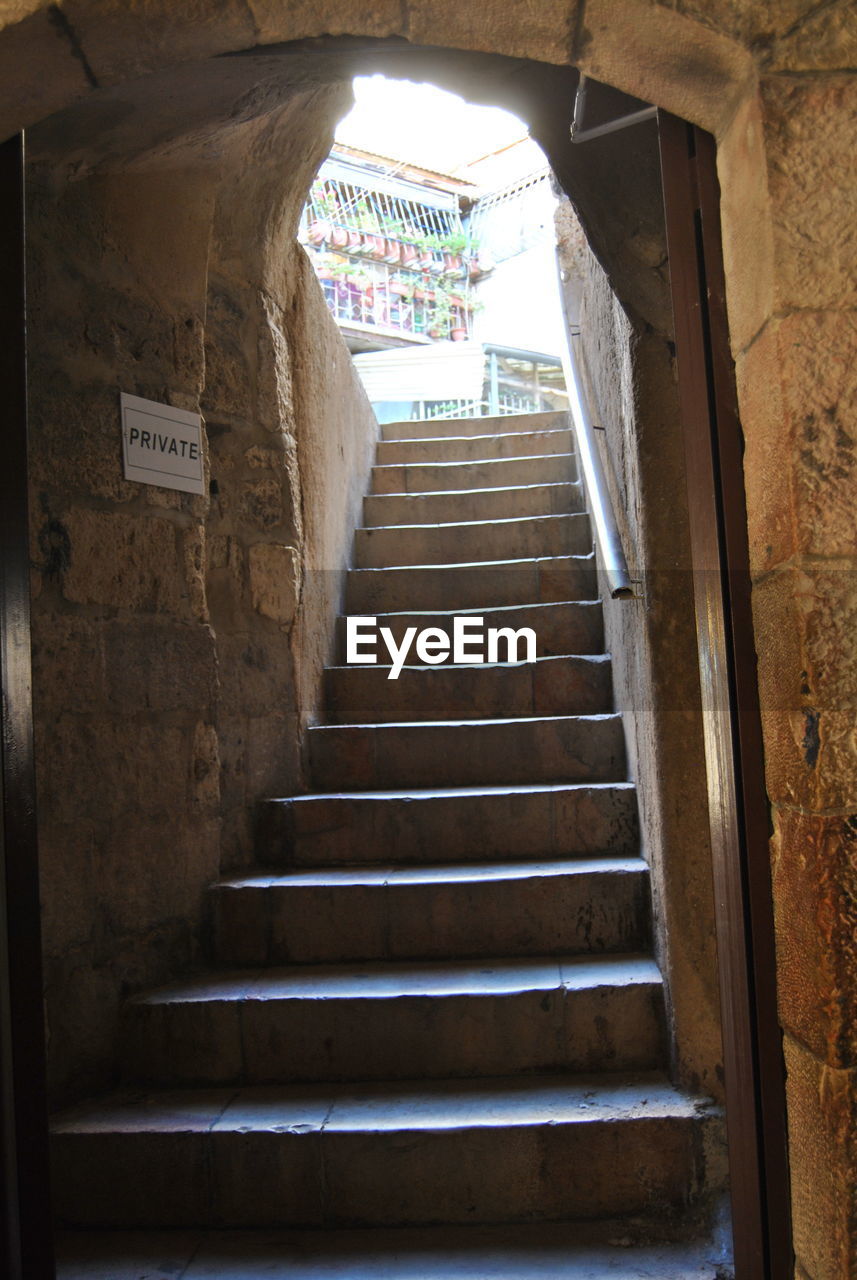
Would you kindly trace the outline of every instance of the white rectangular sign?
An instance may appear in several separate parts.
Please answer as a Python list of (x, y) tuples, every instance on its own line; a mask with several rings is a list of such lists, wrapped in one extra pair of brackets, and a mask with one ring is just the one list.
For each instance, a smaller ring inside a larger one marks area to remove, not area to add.
[(124, 475), (125, 479), (195, 494), (204, 494), (204, 479), (201, 418), (198, 414), (126, 394), (120, 393), (123, 447)]

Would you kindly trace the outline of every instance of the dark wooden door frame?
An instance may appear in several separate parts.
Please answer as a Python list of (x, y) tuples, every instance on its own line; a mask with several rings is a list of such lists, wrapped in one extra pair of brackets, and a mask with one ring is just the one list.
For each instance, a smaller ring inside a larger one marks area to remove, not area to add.
[(680, 401), (686, 463), (714, 881), (736, 1280), (785, 1280), (793, 1275), (782, 1037), (778, 1021), (769, 841), (770, 833), (752, 615), (746, 501), (743, 480), (743, 445), (727, 323), (715, 141), (711, 135), (663, 111), (658, 117)]
[(31, 687), (27, 476), (26, 317), (25, 274), (24, 139), (21, 134), (0, 145), (0, 682), (2, 686), (2, 730), (0, 734), (0, 1088), (2, 1095), (0, 1118), (0, 1271), (11, 1280), (51, 1280), (55, 1276), (49, 1189), (39, 885), (37, 851)]

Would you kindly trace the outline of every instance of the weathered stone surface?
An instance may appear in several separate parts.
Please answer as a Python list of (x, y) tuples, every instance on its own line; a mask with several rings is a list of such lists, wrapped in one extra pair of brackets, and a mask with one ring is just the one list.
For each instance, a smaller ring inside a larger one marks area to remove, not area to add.
[(271, 43), (324, 35), (364, 35), (382, 37), (401, 33), (402, 28), (402, 12), (399, 0), (372, 0), (356, 9), (351, 10), (336, 0), (297, 0), (285, 7), (276, 0), (249, 0), (248, 6), (254, 16), (259, 43)]
[[(757, 96), (750, 96), (741, 104), (718, 142), (717, 164), (721, 195), (722, 244), (731, 348), (735, 356), (751, 342), (769, 318), (774, 308), (774, 238), (765, 157), (765, 138), (762, 106)], [(752, 421), (741, 402), (741, 412), (745, 425)]]
[(765, 733), (767, 785), (772, 800), (816, 809), (857, 808), (857, 780), (854, 768), (854, 721), (857, 692), (853, 650), (857, 613), (857, 575), (853, 569), (832, 567), (822, 569), (782, 570), (768, 576), (754, 589), (754, 621), (759, 662), (760, 700)]
[(792, 1207), (795, 1252), (812, 1280), (844, 1280), (857, 1264), (857, 1223), (854, 1216), (852, 1170), (857, 1152), (857, 1079), (852, 1071), (836, 1070), (822, 1064), (799, 1042), (786, 1035), (785, 1042)]
[(273, 620), (283, 627), (288, 627), (293, 621), (300, 592), (300, 560), (297, 548), (270, 543), (256, 543), (249, 548), (248, 556), (250, 588), (253, 606), (260, 614)]
[(382, 1080), (485, 1076), (541, 1070), (642, 1071), (658, 1069), (663, 1051), (662, 983), (656, 966), (646, 957), (578, 956), (571, 958), (496, 960), (486, 969), (478, 961), (426, 963), (312, 966), (212, 975), (147, 994), (125, 1007), (125, 1070), (129, 1080), (170, 1085)]
[[(0, 19), (0, 130), (4, 138), (74, 102), (92, 90), (86, 70), (59, 20), (35, 0), (27, 3), (4, 4)], [(28, 73), (25, 77), (20, 74), (25, 66)]]
[(69, 549), (68, 564), (62, 575), (63, 596), (73, 603), (135, 608), (153, 612), (181, 614), (187, 585), (177, 545), (179, 530), (173, 522), (153, 516), (144, 518), (124, 514), (73, 507), (62, 522), (67, 532)]
[(128, 739), (128, 724), (119, 714), (111, 717), (103, 713), (86, 717), (58, 715), (50, 734), (42, 736), (40, 753), (46, 796), (50, 798), (52, 813), (61, 820), (119, 817), (124, 813), (158, 813), (162, 822), (172, 827), (176, 815), (190, 801), (193, 770), (193, 726), (174, 726), (152, 720), (134, 725), (133, 744)]
[(801, 5), (801, 13), (781, 35), (772, 42), (770, 55), (766, 60), (766, 69), (782, 71), (837, 70), (851, 70), (857, 62), (857, 33), (849, 0), (836, 0), (831, 4), (822, 7), (805, 3)]
[(232, 49), (250, 47), (255, 43), (255, 24), (246, 4), (239, 0), (213, 5), (207, 0), (198, 0), (178, 8), (164, 0), (137, 0), (132, 8), (117, 8), (108, 0), (65, 0), (63, 10), (98, 81), (101, 85), (116, 83), (174, 63), (216, 55)]
[(95, 927), (92, 916), (92, 903), (98, 891), (95, 823), (91, 818), (64, 823), (47, 820), (41, 824), (39, 833), (42, 916), (42, 930), (53, 954), (61, 954), (69, 948), (90, 942)]
[(857, 374), (852, 356), (857, 342), (857, 322), (851, 314), (803, 312), (770, 322), (756, 342), (737, 361), (737, 375), (742, 414), (746, 422), (745, 475), (749, 502), (752, 568), (761, 572), (798, 554), (825, 557), (851, 557), (854, 552), (853, 492), (857, 467), (857, 437), (854, 426), (857, 409)]
[(257, 857), (267, 865), (310, 865), (389, 862), (389, 851), (395, 847), (397, 863), (481, 860), (491, 856), (519, 858), (598, 856), (606, 853), (626, 855), (637, 851), (638, 833), (635, 792), (629, 784), (595, 787), (579, 785), (474, 789), (464, 794), (425, 792), (387, 799), (358, 793), (301, 797), (268, 803), (261, 811)]
[(340, 869), (280, 876), (253, 875), (223, 882), (213, 889), (217, 956), (226, 965), (249, 966), (295, 962), (336, 962), (345, 953), (357, 960), (516, 956), (556, 953), (640, 952), (648, 943), (647, 870), (640, 858), (483, 865), (469, 867), (401, 869)]
[(518, 58), (535, 57), (543, 61), (563, 64), (570, 60), (577, 5), (576, 0), (550, 0), (547, 4), (534, 0), (514, 0), (497, 10), (490, 25), (484, 22), (484, 15), (476, 8), (449, 0), (411, 0), (408, 6), (408, 26), (405, 34), (415, 43), (429, 45), (441, 44), (456, 48), (483, 50)]
[(583, 22), (575, 43), (575, 60), (583, 72), (644, 100), (652, 102), (717, 134), (728, 121), (751, 84), (753, 65), (749, 53), (739, 43), (665, 7), (635, 0), (587, 0)]
[(827, 75), (815, 77), (774, 77), (763, 80), (761, 90), (765, 124), (768, 176), (774, 231), (777, 309), (854, 307), (857, 296), (857, 280), (853, 269), (857, 247), (857, 210), (853, 188), (853, 153), (849, 140), (853, 135), (857, 113), (857, 83), (852, 75)]
[(857, 821), (856, 815), (831, 817), (802, 813), (780, 808), (775, 815), (775, 834), (772, 846), (774, 862), (774, 897), (776, 905), (780, 1016), (784, 1026), (829, 1067), (857, 1067)]

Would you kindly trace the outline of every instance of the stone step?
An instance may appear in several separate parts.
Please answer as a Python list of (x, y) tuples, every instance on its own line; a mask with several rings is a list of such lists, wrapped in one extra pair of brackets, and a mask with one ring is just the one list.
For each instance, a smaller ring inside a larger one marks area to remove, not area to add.
[(321, 790), (456, 786), (486, 784), (575, 781), (617, 782), (627, 777), (622, 720), (618, 714), (586, 716), (533, 717), (508, 719), (406, 722), (312, 726), (308, 731), (310, 769), (313, 786)]
[(440, 610), (455, 611), (595, 599), (598, 590), (594, 555), (560, 556), (451, 565), (350, 570), (346, 576), (345, 595), (345, 613), (365, 615), (410, 610)]
[(611, 660), (605, 655), (575, 656), (538, 659), (531, 663), (480, 665), (404, 666), (396, 679), (388, 679), (392, 666), (331, 666), (324, 671), (324, 689), (328, 723), (340, 725), (443, 719), (478, 720), (493, 718), (571, 715), (597, 715), (613, 712)]
[[(351, 1227), (603, 1219), (620, 1215), (662, 1218), (698, 1199), (705, 1179), (705, 1149), (714, 1147), (721, 1122), (716, 1113), (677, 1091), (658, 1073), (612, 1079), (560, 1076), (348, 1085), (333, 1089), (324, 1087), (119, 1093), (58, 1116), (53, 1126), (52, 1147), (57, 1217), (62, 1224), (114, 1226)], [(401, 1276), (390, 1257), (384, 1276)], [(463, 1274), (484, 1280), (485, 1272), (470, 1271)]]
[(448, 419), (413, 420), (382, 424), (379, 438), (386, 440), (421, 439), (435, 437), (513, 433), (525, 431), (539, 431), (568, 428), (569, 423), (567, 411), (555, 411), (542, 413)]
[(665, 1045), (663, 993), (660, 973), (650, 956), (607, 955), (309, 965), (209, 973), (133, 998), (122, 1012), (121, 1058), (125, 1079), (161, 1085), (272, 1084), (295, 1082), (486, 1076), (550, 1070), (589, 1071), (647, 1070), (662, 1066)]
[(373, 467), (371, 475), (371, 494), (420, 493), (575, 482), (579, 479), (575, 459), (566, 453), (519, 458), (508, 458), (475, 462), (378, 465)]
[(593, 543), (588, 514), (567, 514), (468, 522), (364, 528), (355, 531), (355, 566), (359, 568), (379, 568), (409, 565), (439, 565), (566, 555), (588, 555), (592, 550)]
[(573, 453), (574, 443), (571, 431), (567, 428), (542, 431), (525, 431), (513, 433), (454, 436), (439, 438), (378, 441), (375, 463), (380, 466), (469, 462), (510, 458), (525, 458), (543, 455), (569, 455)]
[(600, 953), (643, 950), (649, 943), (648, 867), (640, 857), (421, 866), (369, 866), (274, 874), (260, 870), (219, 882), (210, 891), (217, 962), (229, 966), (256, 966), (291, 963), (333, 962), (346, 956), (356, 961), (464, 958), (501, 954), (512, 956), (560, 953)]
[(367, 528), (394, 525), (444, 523), (459, 520), (488, 520), (547, 515), (559, 515), (585, 512), (585, 502), (580, 483), (566, 482), (505, 488), (410, 494), (378, 494), (365, 496), (363, 505), (364, 521)]
[[(645, 1243), (634, 1243), (632, 1234), (640, 1236), (640, 1223), (629, 1225), (628, 1220), (604, 1219), (591, 1222), (412, 1228), (254, 1230), (92, 1231), (61, 1231), (57, 1236), (58, 1280), (138, 1280), (146, 1276), (156, 1280), (326, 1280), (606, 1280), (726, 1280), (733, 1276), (729, 1252), (722, 1242), (705, 1238), (706, 1222), (699, 1223), (700, 1238), (651, 1242), (652, 1223), (645, 1224)], [(662, 1215), (660, 1237), (665, 1234), (668, 1221)], [(715, 1124), (711, 1117), (703, 1123), (708, 1130)], [(222, 1211), (212, 1202), (212, 1217)]]
[[(603, 618), (600, 602), (580, 601), (486, 609), (459, 610), (457, 615), (439, 611), (428, 611), (409, 613), (389, 613), (376, 615), (377, 628), (386, 627), (392, 634), (396, 645), (400, 646), (407, 630), (415, 626), (418, 632), (430, 627), (438, 629), (446, 635), (450, 644), (450, 655), (446, 662), (452, 661), (453, 620), (455, 616), (467, 618), (482, 618), (482, 625), (487, 628), (519, 630), (527, 626), (536, 633), (536, 657), (558, 656), (562, 654), (597, 654), (603, 651)], [(336, 623), (336, 646), (337, 664), (342, 665), (346, 660), (346, 616), (341, 614)]]
[(628, 782), (605, 784), (570, 784), (315, 794), (268, 800), (260, 805), (256, 854), (263, 865), (290, 866), (455, 862), (636, 855), (639, 838), (635, 788)]

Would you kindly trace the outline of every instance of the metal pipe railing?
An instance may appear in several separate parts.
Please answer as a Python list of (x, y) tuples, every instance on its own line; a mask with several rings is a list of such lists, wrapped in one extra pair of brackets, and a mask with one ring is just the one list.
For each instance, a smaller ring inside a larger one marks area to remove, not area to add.
[(587, 503), (611, 596), (615, 599), (635, 599), (634, 583), (630, 577), (601, 456), (588, 406), (580, 368), (574, 349), (565, 283), (560, 266), (557, 261), (559, 288), (566, 340), (563, 346), (562, 362), (566, 380), (571, 421), (576, 441), (580, 469), (587, 499)]

